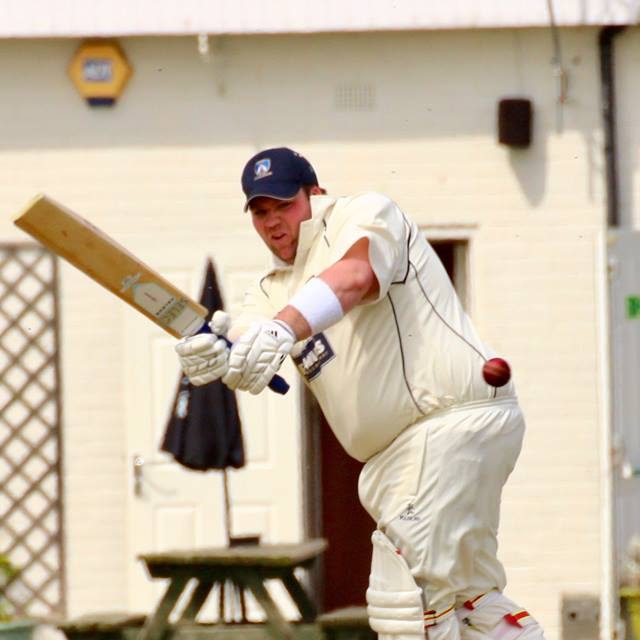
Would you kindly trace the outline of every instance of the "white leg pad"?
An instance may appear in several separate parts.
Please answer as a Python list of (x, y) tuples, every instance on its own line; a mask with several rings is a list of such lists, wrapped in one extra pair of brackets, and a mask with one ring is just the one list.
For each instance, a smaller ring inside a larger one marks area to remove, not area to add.
[(427, 629), (427, 634), (428, 640), (461, 640), (459, 624), (456, 615), (451, 615), (439, 621), (436, 625), (428, 626)]
[(381, 640), (413, 640), (425, 638), (422, 592), (416, 583), (405, 560), (383, 532), (376, 530), (372, 535), (372, 565), (369, 586), (366, 594), (368, 615), (371, 628), (378, 633)]
[(485, 595), (474, 604), (472, 609), (461, 607), (456, 613), (460, 623), (460, 629), (462, 640), (544, 640), (544, 633), (538, 622), (531, 615), (501, 593), (494, 591)]

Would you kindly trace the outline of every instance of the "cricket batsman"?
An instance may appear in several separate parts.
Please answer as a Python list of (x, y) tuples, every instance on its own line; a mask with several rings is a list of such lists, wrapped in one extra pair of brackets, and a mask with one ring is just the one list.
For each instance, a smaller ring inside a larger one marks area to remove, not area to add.
[[(496, 555), (501, 491), (520, 453), (525, 425), (512, 382), (497, 387), (486, 383), (481, 369), (494, 354), (480, 339), (463, 309), (441, 262), (414, 222), (390, 199), (378, 193), (363, 193), (348, 197), (331, 197), (320, 187), (315, 171), (306, 159), (287, 147), (263, 150), (248, 161), (242, 174), (242, 186), (255, 230), (273, 254), (273, 267), (246, 294), (242, 313), (232, 321), (226, 313), (216, 312), (211, 323), (214, 334), (203, 334), (181, 340), (176, 347), (182, 368), (196, 386), (220, 379), (231, 388), (260, 394), (287, 356), (291, 356), (342, 446), (351, 456), (365, 463), (359, 479), (359, 499), (378, 525), (372, 536), (373, 551), (370, 581), (366, 596), (371, 627), (385, 640), (542, 640), (544, 633), (534, 617), (503, 595), (506, 574)], [(220, 335), (227, 335), (234, 343), (230, 349)]]

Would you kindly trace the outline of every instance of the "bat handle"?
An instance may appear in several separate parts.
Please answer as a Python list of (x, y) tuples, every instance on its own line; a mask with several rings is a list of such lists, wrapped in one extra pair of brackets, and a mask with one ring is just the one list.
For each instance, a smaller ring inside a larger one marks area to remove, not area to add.
[[(284, 378), (276, 374), (270, 381), (268, 385), (269, 388), (276, 393), (283, 395), (287, 393), (290, 387)], [(206, 333), (212, 333), (211, 329), (208, 323), (206, 321), (198, 331), (197, 334)], [(219, 336), (225, 340), (228, 346), (231, 347), (232, 343), (224, 336)]]

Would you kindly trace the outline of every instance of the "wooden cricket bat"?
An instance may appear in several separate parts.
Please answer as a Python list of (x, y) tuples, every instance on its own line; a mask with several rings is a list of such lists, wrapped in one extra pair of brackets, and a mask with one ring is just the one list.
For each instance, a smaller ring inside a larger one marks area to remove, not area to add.
[[(140, 312), (176, 338), (211, 332), (206, 319), (208, 311), (205, 307), (192, 299), (87, 220), (42, 193), (34, 198), (14, 220), (15, 224), (53, 252), (67, 261)], [(286, 393), (289, 387), (285, 380), (279, 376), (274, 376), (268, 386), (277, 393)]]

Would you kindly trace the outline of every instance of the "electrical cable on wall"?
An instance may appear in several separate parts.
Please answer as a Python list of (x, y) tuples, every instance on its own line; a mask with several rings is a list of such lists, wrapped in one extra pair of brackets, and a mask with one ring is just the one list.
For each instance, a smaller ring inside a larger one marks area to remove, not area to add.
[(556, 121), (558, 133), (563, 131), (563, 107), (566, 103), (568, 99), (568, 76), (562, 60), (562, 52), (559, 33), (555, 20), (553, 0), (547, 0), (547, 4), (549, 15), (553, 53), (551, 63), (553, 70), (553, 74), (556, 79), (557, 86), (556, 90), (557, 94), (556, 103)]

